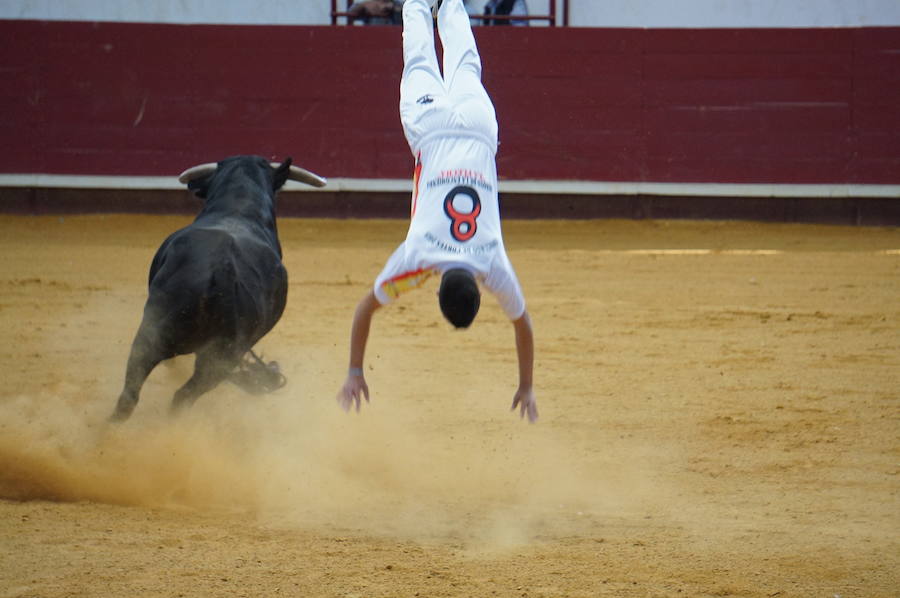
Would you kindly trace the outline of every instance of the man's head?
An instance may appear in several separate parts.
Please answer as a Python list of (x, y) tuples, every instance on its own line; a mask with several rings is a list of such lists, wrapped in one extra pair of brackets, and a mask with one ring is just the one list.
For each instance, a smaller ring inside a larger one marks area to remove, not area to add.
[(466, 328), (471, 324), (478, 312), (480, 305), (480, 293), (475, 278), (469, 271), (457, 268), (445, 271), (442, 277), (439, 293), (439, 302), (441, 310), (446, 319), (457, 328)]

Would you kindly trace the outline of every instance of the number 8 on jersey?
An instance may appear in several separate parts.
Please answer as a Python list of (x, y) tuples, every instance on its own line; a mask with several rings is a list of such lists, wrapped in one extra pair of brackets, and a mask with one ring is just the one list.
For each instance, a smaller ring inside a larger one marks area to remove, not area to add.
[[(481, 203), (477, 192), (474, 188), (467, 186), (457, 186), (450, 191), (444, 201), (444, 211), (451, 221), (450, 228), (451, 237), (460, 242), (466, 242), (473, 238), (477, 230), (477, 218), (481, 211)], [(454, 205), (454, 200), (459, 195), (466, 195), (472, 200), (471, 212), (460, 212)]]

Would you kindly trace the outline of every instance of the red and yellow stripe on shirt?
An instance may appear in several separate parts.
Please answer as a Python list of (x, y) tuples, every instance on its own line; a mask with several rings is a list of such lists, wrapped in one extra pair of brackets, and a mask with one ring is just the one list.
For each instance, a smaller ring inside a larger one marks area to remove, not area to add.
[(404, 293), (415, 289), (423, 285), (438, 270), (431, 268), (423, 269), (405, 273), (390, 279), (382, 283), (382, 289), (385, 294), (393, 300)]
[(414, 216), (416, 211), (419, 192), (419, 186), (422, 168), (421, 157), (421, 152), (417, 155), (413, 179), (413, 189), (410, 214), (410, 219)]

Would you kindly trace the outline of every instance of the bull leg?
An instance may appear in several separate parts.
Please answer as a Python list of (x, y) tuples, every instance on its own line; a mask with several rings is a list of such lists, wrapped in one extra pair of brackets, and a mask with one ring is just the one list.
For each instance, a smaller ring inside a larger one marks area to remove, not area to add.
[(126, 369), (125, 384), (117, 402), (114, 412), (110, 417), (110, 421), (119, 422), (128, 419), (137, 404), (142, 386), (153, 369), (163, 360), (172, 356), (161, 351), (150, 338), (149, 327), (142, 324), (133, 342)]
[(192, 405), (199, 396), (214, 388), (225, 379), (236, 365), (236, 360), (223, 359), (220, 352), (211, 350), (205, 350), (197, 353), (194, 372), (191, 378), (180, 388), (175, 392), (170, 411), (175, 414)]

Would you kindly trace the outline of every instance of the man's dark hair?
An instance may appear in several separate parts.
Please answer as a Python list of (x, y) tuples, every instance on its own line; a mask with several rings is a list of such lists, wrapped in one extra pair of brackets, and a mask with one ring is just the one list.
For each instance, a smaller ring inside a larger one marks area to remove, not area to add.
[(439, 301), (441, 310), (446, 319), (456, 328), (466, 328), (471, 324), (478, 312), (480, 305), (480, 292), (474, 277), (468, 270), (457, 268), (446, 270), (442, 277), (439, 293)]

